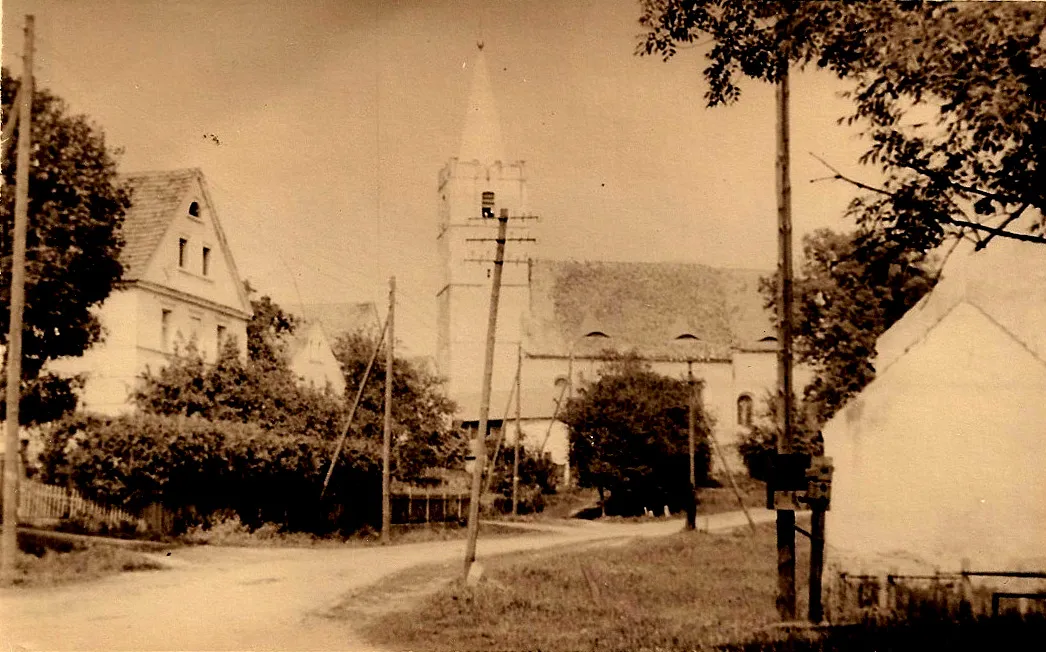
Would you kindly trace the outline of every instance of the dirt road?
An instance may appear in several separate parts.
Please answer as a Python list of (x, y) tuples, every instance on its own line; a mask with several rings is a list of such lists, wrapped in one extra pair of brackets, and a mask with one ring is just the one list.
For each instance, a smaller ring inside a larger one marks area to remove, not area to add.
[[(463, 555), (464, 541), (446, 541), (387, 547), (306, 548), (232, 548), (202, 547), (175, 550), (169, 560), (172, 567), (163, 571), (127, 573), (99, 581), (47, 589), (0, 589), (0, 650), (368, 650), (368, 646), (353, 632), (351, 623), (323, 616), (346, 594), (379, 582), (399, 571), (422, 564), (451, 561)], [(515, 537), (480, 540), (477, 557), (481, 560), (492, 555), (621, 538), (666, 535), (681, 530), (681, 520), (643, 523), (586, 523), (553, 527)], [(701, 529), (724, 530), (745, 524), (742, 514), (729, 513), (701, 519)], [(760, 511), (756, 516), (761, 520), (773, 518), (773, 513)]]

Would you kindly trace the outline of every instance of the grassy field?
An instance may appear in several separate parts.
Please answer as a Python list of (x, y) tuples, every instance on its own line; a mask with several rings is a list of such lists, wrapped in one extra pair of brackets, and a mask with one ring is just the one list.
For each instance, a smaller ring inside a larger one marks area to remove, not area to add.
[[(754, 536), (747, 531), (723, 535), (688, 533), (612, 547), (588, 548), (570, 552), (559, 551), (489, 561), (485, 578), (477, 587), (449, 586), (414, 605), (410, 611), (387, 614), (367, 624), (364, 632), (377, 643), (395, 649), (428, 650), (668, 650), (698, 649), (739, 639), (757, 628), (775, 622), (776, 552), (773, 527), (762, 526)], [(799, 537), (799, 584), (804, 587), (807, 548)]]

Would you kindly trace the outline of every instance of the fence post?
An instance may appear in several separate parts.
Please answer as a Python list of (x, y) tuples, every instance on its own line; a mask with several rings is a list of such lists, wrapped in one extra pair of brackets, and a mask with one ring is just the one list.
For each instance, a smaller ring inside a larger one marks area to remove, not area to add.
[(430, 490), (426, 487), (425, 494), (425, 517), (426, 525), (430, 525)]
[(408, 497), (407, 506), (407, 514), (406, 523), (409, 525), (412, 519), (412, 488), (408, 485), (407, 492)]

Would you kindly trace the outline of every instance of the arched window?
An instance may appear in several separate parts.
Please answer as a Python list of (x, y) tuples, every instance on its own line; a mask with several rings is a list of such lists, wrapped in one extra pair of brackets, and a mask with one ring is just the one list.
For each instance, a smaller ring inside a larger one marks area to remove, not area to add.
[(747, 394), (741, 394), (737, 400), (737, 423), (742, 426), (751, 427), (753, 420), (753, 400), (751, 396)]
[(189, 215), (193, 217), (199, 217), (200, 215), (199, 205), (197, 201), (193, 201), (190, 205), (188, 211)]

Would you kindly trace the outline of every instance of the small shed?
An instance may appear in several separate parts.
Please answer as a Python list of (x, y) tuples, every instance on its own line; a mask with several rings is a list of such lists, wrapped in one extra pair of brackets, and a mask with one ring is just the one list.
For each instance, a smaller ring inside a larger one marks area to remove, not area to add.
[(877, 341), (876, 378), (824, 427), (825, 448), (835, 465), (832, 505), (827, 520), (828, 563), (831, 570), (858, 573), (957, 571), (965, 564), (980, 570), (1040, 570), (1046, 566), (1046, 246), (997, 238), (984, 251), (958, 250), (949, 259), (937, 287)]

